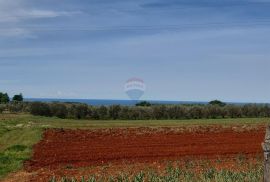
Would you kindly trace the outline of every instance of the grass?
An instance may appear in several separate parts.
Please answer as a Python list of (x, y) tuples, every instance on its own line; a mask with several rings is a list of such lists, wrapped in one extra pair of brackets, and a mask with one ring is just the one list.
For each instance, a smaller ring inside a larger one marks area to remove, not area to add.
[(31, 148), (26, 146), (27, 145), (13, 145), (5, 150), (1, 153), (0, 154), (0, 176), (3, 176), (7, 174), (8, 173), (21, 168), (22, 166), (22, 162), (28, 159), (31, 153)]
[[(26, 114), (0, 114), (0, 122), (6, 126), (11, 127), (16, 127), (18, 128), (23, 127), (27, 127), (34, 128), (32, 127), (43, 128), (79, 128), (83, 129), (96, 128), (102, 128), (125, 127), (172, 127), (177, 126), (210, 125), (215, 124), (224, 125), (228, 125), (237, 124), (241, 125), (246, 124), (254, 124), (254, 125), (270, 123), (270, 118), (248, 118), (226, 119), (202, 119), (180, 120), (85, 120), (65, 119), (61, 119), (53, 117), (47, 117), (33, 116)], [(3, 129), (0, 126), (0, 136)]]
[(211, 119), (189, 120), (139, 120), (133, 121), (111, 120), (100, 120), (96, 121), (90, 120), (83, 120), (63, 119), (34, 116), (27, 114), (0, 114), (0, 179), (5, 177), (9, 173), (18, 170), (22, 167), (23, 162), (31, 157), (32, 146), (41, 139), (43, 129), (48, 128), (90, 129), (99, 128), (144, 127), (172, 127), (183, 126), (187, 127), (197, 125), (212, 125), (216, 124), (221, 125), (231, 125), (235, 124), (240, 125), (258, 125), (270, 123), (270, 118), (253, 118), (231, 119)]
[(200, 175), (192, 173), (188, 173), (182, 172), (177, 169), (174, 170), (177, 171), (171, 174), (163, 175), (161, 175), (153, 173), (146, 173), (146, 174), (143, 172), (139, 173), (133, 177), (130, 177), (124, 174), (122, 174), (116, 177), (109, 177), (111, 178), (105, 180), (103, 179), (98, 179), (93, 176), (88, 177), (83, 177), (79, 180), (72, 178), (63, 177), (59, 180), (57, 180), (54, 178), (51, 179), (50, 182), (55, 182), (59, 181), (63, 182), (100, 182), (104, 181), (115, 182), (143, 182), (147, 181), (152, 182), (180, 182), (178, 181), (187, 182), (198, 182), (196, 181), (205, 182), (255, 182), (262, 181), (262, 173), (261, 171), (253, 170), (245, 172), (235, 172), (227, 170), (217, 171), (216, 171), (212, 169), (209, 169), (213, 171), (209, 171), (206, 173), (200, 174)]
[(164, 174), (162, 174), (155, 171), (141, 171), (134, 175), (130, 175), (125, 173), (121, 173), (116, 176), (104, 176), (96, 177), (95, 175), (91, 175), (88, 177), (82, 177), (78, 179), (74, 177), (61, 177), (59, 178), (53, 177), (48, 181), (53, 182), (101, 182), (105, 181), (114, 182), (143, 182), (147, 181), (152, 182), (176, 182), (180, 181), (185, 182), (198, 182), (196, 181), (205, 182), (257, 182), (263, 180), (262, 175), (263, 177), (263, 169), (261, 165), (255, 165), (244, 171), (233, 171), (228, 169), (218, 170), (214, 168), (209, 168), (199, 173), (195, 172), (190, 169), (184, 169), (177, 167), (172, 167), (168, 166)]
[(15, 123), (8, 123), (1, 121), (0, 124), (0, 179), (4, 177), (7, 174), (16, 170), (20, 169), (22, 166), (23, 162), (31, 157), (32, 150), (32, 146), (36, 143), (41, 139), (42, 130), (43, 129), (34, 127), (32, 128), (16, 127)]

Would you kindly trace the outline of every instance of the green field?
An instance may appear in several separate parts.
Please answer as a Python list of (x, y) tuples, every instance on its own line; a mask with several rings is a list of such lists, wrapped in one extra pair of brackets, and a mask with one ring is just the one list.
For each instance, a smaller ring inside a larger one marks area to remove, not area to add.
[(182, 126), (187, 127), (193, 127), (197, 125), (201, 126), (212, 125), (262, 125), (270, 123), (270, 118), (255, 118), (233, 119), (211, 119), (189, 120), (135, 120), (130, 121), (114, 120), (100, 120), (96, 121), (90, 120), (81, 120), (63, 119), (43, 117), (34, 116), (26, 114), (0, 114), (0, 179), (7, 175), (8, 173), (21, 169), (23, 161), (31, 158), (32, 146), (40, 140), (44, 129), (49, 128), (89, 129), (102, 128), (125, 127), (178, 127)]

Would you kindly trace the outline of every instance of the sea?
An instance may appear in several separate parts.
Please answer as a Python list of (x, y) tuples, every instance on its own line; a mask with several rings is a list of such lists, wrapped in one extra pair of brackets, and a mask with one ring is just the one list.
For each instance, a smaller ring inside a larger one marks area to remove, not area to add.
[(209, 102), (205, 102), (187, 101), (173, 101), (155, 100), (122, 100), (104, 99), (64, 99), (46, 98), (26, 98), (25, 101), (35, 102), (39, 101), (40, 102), (59, 102), (78, 103), (82, 103), (95, 106), (102, 106), (102, 105), (106, 106), (115, 105), (132, 106), (142, 101), (146, 101), (152, 103), (150, 104), (170, 105), (189, 104), (206, 104)]

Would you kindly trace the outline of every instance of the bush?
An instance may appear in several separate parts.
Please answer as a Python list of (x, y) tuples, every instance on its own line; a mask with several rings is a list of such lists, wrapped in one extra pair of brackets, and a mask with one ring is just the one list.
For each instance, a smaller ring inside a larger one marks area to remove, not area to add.
[(99, 107), (97, 110), (99, 120), (100, 119), (108, 119), (109, 115), (108, 117), (108, 111), (107, 107), (103, 106)]
[[(231, 118), (238, 118), (242, 117), (242, 115), (241, 108), (239, 106), (231, 105), (227, 105), (229, 106), (225, 106), (227, 107), (228, 117)], [(252, 117), (256, 116), (254, 117), (258, 117), (257, 116), (253, 115), (255, 116), (253, 116), (249, 116)]]
[(214, 105), (153, 105), (148, 107), (142, 106), (122, 106), (118, 105), (106, 106), (89, 106), (85, 104), (71, 103), (52, 103), (30, 102), (12, 102), (5, 104), (0, 104), (0, 113), (6, 110), (13, 113), (22, 112), (29, 112), (34, 115), (47, 116), (55, 116), (61, 118), (86, 119), (105, 120), (110, 119), (117, 120), (115, 119), (130, 120), (147, 120), (154, 119), (158, 120), (175, 119), (195, 119), (210, 118), (214, 119), (223, 118), (240, 118), (247, 117), (251, 118), (266, 117), (270, 117), (270, 109), (269, 105), (256, 104), (240, 105), (228, 105), (224, 106)]
[(121, 110), (121, 107), (118, 105), (111, 105), (113, 106), (109, 106), (109, 116), (110, 118), (115, 120), (118, 119), (119, 119), (119, 114)]
[(198, 106), (193, 106), (195, 107), (191, 107), (189, 110), (189, 118), (198, 119), (199, 119), (203, 118), (204, 114), (203, 116), (203, 108), (202, 108)]
[(52, 116), (51, 110), (50, 109), (49, 104), (40, 102), (33, 102), (32, 104), (31, 102), (30, 109), (30, 113), (34, 115), (45, 116)]
[(84, 104), (72, 104), (70, 108), (68, 110), (68, 114), (70, 118), (79, 119), (83, 119), (87, 118), (88, 114), (88, 105)]
[(50, 105), (51, 114), (54, 116), (58, 117), (63, 119), (66, 118), (68, 113), (66, 105), (61, 103), (54, 103)]
[(221, 106), (217, 105), (217, 106), (210, 105), (212, 106), (207, 106), (208, 111), (207, 114), (208, 112), (208, 117), (206, 118), (213, 118), (211, 119), (221, 118), (221, 114), (222, 110), (221, 112)]
[(154, 119), (158, 119), (156, 120), (163, 119), (167, 119), (168, 113), (166, 109), (166, 106), (164, 105), (158, 105), (153, 107), (153, 111)]
[(0, 105), (0, 113), (3, 113), (5, 111), (6, 107), (5, 105), (1, 104)]
[(23, 112), (24, 104), (15, 102), (10, 103), (8, 104), (8, 108), (9, 112), (14, 113), (16, 113)]
[(130, 119), (130, 107), (125, 106), (124, 105), (119, 113), (119, 119), (126, 120)]

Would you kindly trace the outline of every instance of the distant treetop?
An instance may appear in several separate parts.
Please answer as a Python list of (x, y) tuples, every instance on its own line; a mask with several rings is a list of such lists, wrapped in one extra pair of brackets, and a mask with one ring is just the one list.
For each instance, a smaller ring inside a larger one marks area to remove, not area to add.
[[(10, 102), (10, 99), (8, 94), (6, 93), (4, 93), (0, 92), (0, 104), (5, 104)], [(12, 101), (22, 102), (23, 100), (23, 96), (20, 92), (20, 94), (16, 95), (13, 96)]]
[(214, 100), (209, 102), (210, 105), (215, 105), (224, 106), (227, 104), (223, 102), (218, 100)]
[(7, 93), (4, 93), (0, 92), (0, 103), (7, 103), (11, 100), (10, 99)]
[(136, 106), (151, 106), (151, 103), (146, 101), (144, 101), (137, 103)]
[(21, 102), (23, 101), (23, 95), (21, 93), (18, 95), (14, 95), (13, 99), (11, 100)]

